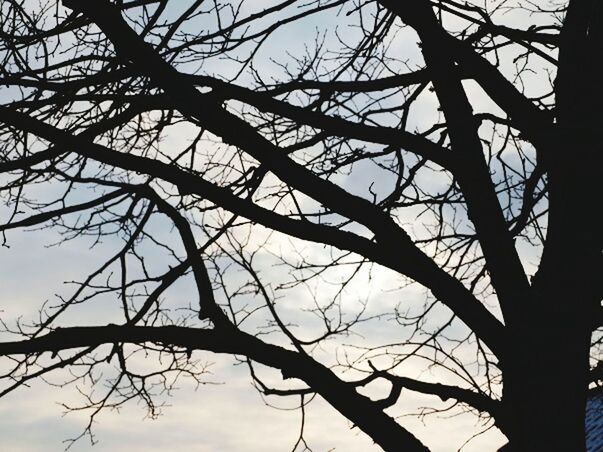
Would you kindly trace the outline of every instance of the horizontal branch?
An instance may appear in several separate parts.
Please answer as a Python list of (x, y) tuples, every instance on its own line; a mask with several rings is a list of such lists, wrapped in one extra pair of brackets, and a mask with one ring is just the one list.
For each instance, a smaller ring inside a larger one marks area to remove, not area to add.
[(391, 405), (399, 398), (402, 389), (406, 389), (428, 395), (433, 395), (439, 397), (443, 402), (452, 399), (470, 406), (481, 412), (487, 413), (494, 417), (498, 424), (502, 424), (505, 422), (501, 403), (483, 394), (467, 389), (452, 385), (426, 382), (406, 377), (396, 376), (388, 374), (384, 377), (391, 382), (392, 388), (389, 396), (381, 402), (384, 406)]
[(261, 92), (270, 95), (276, 95), (288, 93), (297, 90), (317, 90), (327, 92), (353, 92), (364, 93), (406, 87), (426, 82), (430, 79), (425, 68), (417, 71), (368, 80), (353, 80), (349, 81), (335, 80), (331, 81), (309, 80), (301, 80), (278, 84)]
[(23, 157), (13, 160), (9, 160), (0, 162), (0, 174), (3, 173), (19, 170), (29, 169), (36, 165), (48, 160), (50, 160), (64, 153), (64, 150), (60, 150), (56, 148), (51, 148)]
[(280, 370), (285, 378), (297, 378), (303, 381), (346, 417), (371, 437), (375, 442), (388, 451), (427, 451), (422, 443), (385, 413), (368, 398), (358, 393), (353, 387), (339, 379), (332, 371), (305, 355), (266, 343), (253, 336), (231, 328), (222, 328), (218, 330), (202, 329), (173, 326), (152, 327), (148, 326), (125, 326), (110, 325), (100, 326), (61, 328), (30, 340), (0, 343), (0, 356), (36, 354), (47, 352), (57, 353), (62, 350), (119, 343), (153, 343), (181, 347), (185, 350), (202, 350), (218, 353), (243, 355), (255, 361)]
[(122, 195), (127, 194), (127, 190), (119, 189), (84, 203), (71, 205), (34, 215), (21, 220), (5, 224), (0, 224), (0, 232), (6, 230), (32, 226), (43, 223), (52, 219), (73, 213), (83, 211), (103, 204)]

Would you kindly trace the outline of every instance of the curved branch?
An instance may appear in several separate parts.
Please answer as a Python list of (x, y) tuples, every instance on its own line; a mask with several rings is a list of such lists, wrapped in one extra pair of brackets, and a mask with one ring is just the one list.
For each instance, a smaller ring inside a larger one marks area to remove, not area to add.
[(224, 328), (211, 330), (173, 326), (152, 327), (142, 326), (125, 326), (109, 325), (107, 326), (62, 328), (36, 338), (22, 341), (0, 343), (0, 356), (56, 352), (67, 349), (119, 343), (145, 343), (168, 344), (188, 350), (202, 350), (220, 353), (244, 355), (253, 360), (282, 371), (284, 378), (299, 378), (311, 387), (336, 409), (366, 433), (386, 451), (419, 451), (423, 452), (428, 450), (421, 442), (373, 403), (370, 399), (361, 395), (350, 385), (342, 381), (330, 370), (308, 357), (262, 341), (251, 335), (229, 328)]

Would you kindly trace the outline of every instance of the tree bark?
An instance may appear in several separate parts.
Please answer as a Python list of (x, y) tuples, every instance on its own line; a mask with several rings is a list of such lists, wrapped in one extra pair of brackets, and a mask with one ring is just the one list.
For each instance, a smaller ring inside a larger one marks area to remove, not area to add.
[(600, 307), (599, 282), (602, 266), (601, 249), (601, 220), (593, 208), (600, 204), (602, 193), (599, 174), (602, 162), (599, 133), (603, 92), (600, 82), (600, 74), (593, 59), (603, 49), (602, 26), (603, 10), (598, 2), (572, 0), (569, 5), (560, 40), (559, 67), (555, 87), (557, 104), (555, 132), (546, 138), (549, 144), (537, 150), (546, 170), (549, 189), (549, 211), (547, 236), (539, 269), (533, 279), (529, 298), (522, 309), (522, 317), (509, 326), (511, 342), (509, 356), (511, 360), (504, 364), (504, 402), (510, 416), (510, 425), (506, 433), (510, 441), (505, 451), (585, 451), (585, 413), (588, 383), (590, 339)]
[[(589, 358), (590, 331), (576, 315), (572, 318), (550, 315), (543, 319), (540, 312), (537, 323), (528, 322), (523, 332), (519, 329), (513, 340), (514, 357), (504, 370), (504, 398), (510, 421), (506, 433), (509, 439), (509, 444), (505, 450), (523, 452), (540, 451), (579, 452), (585, 450), (585, 412)], [(578, 300), (564, 299), (553, 299), (551, 304), (569, 303), (573, 304)]]

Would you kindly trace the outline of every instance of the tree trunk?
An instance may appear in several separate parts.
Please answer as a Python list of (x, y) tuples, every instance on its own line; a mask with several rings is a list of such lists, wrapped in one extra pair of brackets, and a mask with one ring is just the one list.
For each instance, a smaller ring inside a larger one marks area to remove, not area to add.
[(576, 308), (584, 304), (570, 298), (562, 300), (556, 298), (535, 310), (522, 322), (523, 328), (517, 328), (513, 337), (511, 360), (504, 367), (504, 402), (509, 414), (509, 424), (506, 433), (510, 444), (503, 450), (522, 452), (546, 451), (551, 452), (579, 452), (585, 450), (585, 414), (589, 364), (590, 329), (582, 310)]

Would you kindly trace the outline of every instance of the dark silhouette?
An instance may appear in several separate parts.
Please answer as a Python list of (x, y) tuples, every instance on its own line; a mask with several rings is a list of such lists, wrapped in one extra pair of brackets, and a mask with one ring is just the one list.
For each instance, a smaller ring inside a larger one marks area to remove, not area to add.
[[(43, 306), (35, 323), (5, 321), (0, 353), (12, 367), (3, 373), (3, 395), (58, 368), (78, 366), (78, 380), (110, 362), (119, 372), (102, 395), (87, 399), (93, 418), (101, 409), (140, 399), (154, 412), (153, 387), (167, 374), (203, 375), (192, 356), (196, 350), (237, 355), (246, 363), (257, 389), (268, 396), (321, 397), (386, 451), (427, 451), (426, 446), (384, 409), (403, 405), (403, 388), (450, 402), (419, 414), (469, 410), (491, 421), (509, 439), (505, 451), (584, 451), (587, 392), (600, 382), (601, 268), (601, 147), (599, 135), (603, 89), (598, 67), (603, 41), (601, 2), (586, 0), (555, 3), (487, 1), (472, 5), (454, 1), (277, 0), (260, 8), (252, 2), (62, 0), (62, 4), (8, 0), (1, 5), (0, 186), (5, 213), (0, 228), (8, 244), (11, 229), (41, 226), (59, 231), (63, 240), (120, 241), (116, 252), (56, 305)], [(426, 288), (419, 303), (402, 288), (378, 305), (358, 303), (357, 284), (381, 289), (368, 278), (384, 271), (403, 286)], [(61, 323), (66, 311), (99, 300), (120, 314), (119, 323), (69, 327)], [(194, 281), (196, 303), (169, 306), (167, 292), (177, 281)], [(136, 350), (163, 357), (152, 374), (143, 375), (130, 368)], [(389, 383), (389, 396), (376, 401), (358, 391), (373, 382)], [(417, 366), (431, 370), (439, 382), (408, 377)], [(256, 369), (256, 362), (280, 371), (288, 386)], [(41, 187), (52, 188), (53, 200), (37, 197)]]

